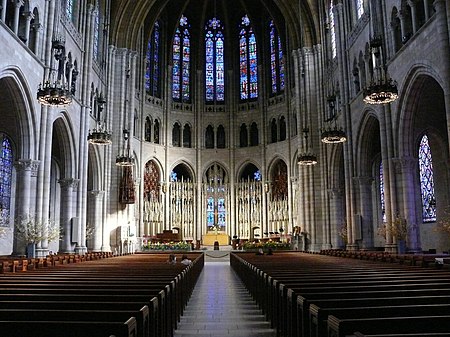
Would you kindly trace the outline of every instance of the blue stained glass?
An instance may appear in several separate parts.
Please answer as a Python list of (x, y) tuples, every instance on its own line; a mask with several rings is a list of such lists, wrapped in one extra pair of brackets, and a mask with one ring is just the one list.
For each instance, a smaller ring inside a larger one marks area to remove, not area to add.
[(93, 50), (93, 54), (95, 59), (98, 59), (99, 57), (99, 41), (100, 21), (100, 15), (98, 7), (95, 13), (94, 33)]
[(209, 197), (207, 200), (207, 226), (209, 227), (214, 226), (214, 199), (213, 197)]
[(12, 178), (13, 160), (12, 150), (10, 140), (4, 136), (2, 142), (2, 147), (0, 161), (0, 212), (1, 212), (0, 216), (5, 220), (9, 218), (10, 214), (11, 187)]
[(148, 93), (155, 96), (158, 95), (159, 83), (159, 64), (160, 36), (159, 25), (157, 21), (153, 28), (153, 30), (147, 46), (146, 61), (145, 84), (145, 88)]
[(224, 77), (224, 37), (222, 31), (223, 27), (220, 21), (215, 17), (209, 21), (207, 27), (205, 27), (206, 31), (205, 38), (205, 83), (206, 87), (205, 92), (207, 101), (223, 101), (225, 88)]
[(152, 91), (155, 96), (158, 91), (159, 69), (159, 48), (160, 38), (159, 25), (156, 21), (154, 28), (153, 35), (153, 63), (152, 61), (153, 69), (153, 86)]
[(240, 31), (240, 38), (239, 42), (240, 46), (239, 50), (240, 66), (240, 98), (243, 100), (250, 98), (257, 98), (258, 94), (258, 89), (257, 82), (258, 78), (257, 73), (257, 54), (256, 39), (251, 27), (250, 26), (250, 21), (247, 15), (242, 18), (242, 23)]
[(357, 12), (357, 18), (359, 19), (364, 13), (364, 9), (363, 0), (356, 0)]
[(254, 172), (254, 180), (257, 181), (261, 181), (262, 177), (260, 170), (256, 170), (258, 171)]
[(383, 165), (381, 161), (380, 166), (379, 178), (380, 180), (380, 199), (381, 205), (382, 221), (385, 222), (386, 222), (385, 202), (384, 180), (384, 178)]
[(180, 98), (180, 72), (181, 74), (180, 65), (180, 34), (181, 34), (179, 29), (178, 27), (175, 33), (173, 44), (173, 54), (172, 58), (173, 58), (172, 81), (173, 81), (172, 88), (172, 96), (175, 100)]
[(284, 90), (285, 85), (284, 72), (284, 62), (282, 45), (280, 36), (279, 36), (274, 23), (272, 19), (269, 24), (270, 31), (269, 35), (270, 45), (270, 60), (271, 80), (271, 84), (272, 94), (276, 94)]
[(73, 20), (73, 0), (66, 0), (66, 16), (72, 20)]
[(225, 199), (223, 198), (218, 198), (218, 224), (221, 229), (222, 230), (223, 230), (225, 226), (226, 214)]
[(330, 36), (331, 44), (332, 56), (333, 58), (336, 57), (337, 53), (336, 48), (336, 41), (335, 28), (335, 24), (333, 10), (333, 1), (330, 1), (329, 13), (330, 29)]
[(419, 168), (421, 187), (422, 210), (423, 218), (423, 222), (431, 222), (436, 221), (436, 204), (434, 182), (434, 178), (432, 158), (431, 150), (428, 139), (427, 135), (424, 135), (421, 140), (419, 148)]
[(149, 41), (147, 46), (146, 61), (145, 83), (145, 87), (146, 91), (149, 91), (150, 90), (151, 76), (151, 62), (152, 58), (151, 56), (152, 54), (151, 41)]
[[(188, 26), (188, 21), (186, 17), (182, 16), (179, 22), (179, 26), (175, 33), (173, 44), (173, 54), (172, 59), (173, 65), (172, 78), (173, 76), (172, 85), (172, 98), (175, 100), (189, 101), (190, 97), (190, 40)], [(183, 30), (179, 30), (181, 26)]]
[(173, 171), (172, 171), (170, 175), (170, 180), (171, 182), (175, 182), (178, 181), (177, 173)]

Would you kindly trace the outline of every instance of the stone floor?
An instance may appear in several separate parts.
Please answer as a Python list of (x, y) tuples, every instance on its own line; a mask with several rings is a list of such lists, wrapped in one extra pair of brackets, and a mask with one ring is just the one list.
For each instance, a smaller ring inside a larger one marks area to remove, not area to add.
[(176, 330), (173, 337), (228, 337), (233, 336), (238, 337), (272, 337), (276, 336), (275, 330), (270, 329), (270, 323), (265, 321), (264, 317), (258, 307), (249, 294), (240, 280), (231, 268), (228, 260), (224, 262), (207, 262), (195, 288), (177, 330)]

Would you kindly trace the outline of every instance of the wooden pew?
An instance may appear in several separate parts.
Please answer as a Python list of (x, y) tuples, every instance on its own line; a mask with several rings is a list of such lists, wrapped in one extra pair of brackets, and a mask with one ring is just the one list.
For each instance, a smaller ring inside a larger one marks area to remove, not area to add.
[(137, 335), (135, 318), (132, 317), (124, 322), (93, 322), (61, 321), (57, 322), (53, 321), (31, 321), (27, 320), (17, 321), (0, 321), (1, 331), (2, 335), (10, 337), (87, 337), (103, 337), (107, 336), (124, 337), (136, 337)]
[(356, 331), (363, 331), (367, 334), (378, 334), (382, 333), (399, 334), (409, 334), (414, 333), (423, 336), (427, 336), (431, 333), (445, 333), (450, 334), (450, 316), (428, 316), (406, 317), (394, 317), (372, 318), (350, 319), (339, 319), (332, 315), (328, 317), (328, 337), (343, 337), (351, 335)]

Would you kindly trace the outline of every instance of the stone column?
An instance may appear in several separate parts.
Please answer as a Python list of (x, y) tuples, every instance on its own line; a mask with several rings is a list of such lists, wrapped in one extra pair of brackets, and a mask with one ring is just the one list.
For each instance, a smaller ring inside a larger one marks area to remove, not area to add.
[(372, 187), (373, 177), (363, 177), (361, 176), (356, 178), (356, 182), (359, 186), (359, 207), (361, 219), (361, 224), (362, 248), (373, 248), (374, 244), (373, 222), (372, 201), (371, 192), (372, 194), (371, 185)]
[(26, 19), (25, 36), (25, 43), (28, 47), (29, 45), (30, 27), (31, 20), (35, 17), (34, 16), (32, 12), (26, 12), (22, 14), (24, 15)]
[(5, 22), (6, 18), (6, 12), (7, 4), (7, 0), (2, 0), (2, 7), (1, 16), (0, 18), (2, 22)]
[[(80, 239), (79, 237), (72, 237), (72, 230), (71, 225), (73, 210), (73, 190), (78, 186), (79, 180), (71, 178), (57, 180), (61, 187), (61, 196), (60, 219), (60, 225), (63, 230), (63, 238), (59, 250), (61, 252), (74, 252), (72, 242), (76, 242), (79, 243)], [(73, 231), (75, 233), (79, 232), (79, 228)], [(73, 225), (79, 226), (79, 223), (74, 223)]]
[(102, 243), (103, 231), (101, 217), (102, 219), (102, 205), (103, 199), (105, 194), (104, 191), (88, 191), (88, 197), (89, 201), (92, 206), (90, 210), (88, 217), (89, 230), (93, 230), (91, 236), (88, 240), (89, 244), (88, 248), (93, 251), (102, 251)]
[[(32, 160), (28, 159), (20, 159), (15, 163), (16, 175), (16, 194), (15, 198), (16, 202), (15, 209), (15, 218), (25, 218), (31, 216), (35, 216), (35, 214), (30, 214), (31, 207), (30, 195), (31, 197), (31, 177), (36, 175), (37, 170), (39, 165), (39, 161)], [(23, 255), (23, 250), (22, 243), (17, 242), (17, 238), (14, 238), (13, 249), (13, 255)]]
[(429, 6), (429, 0), (423, 0), (424, 9), (425, 15), (425, 21), (428, 21), (429, 17), (430, 19)]
[(405, 215), (408, 228), (407, 240), (408, 252), (421, 252), (421, 246), (420, 231), (418, 223), (422, 221), (416, 218), (416, 206), (415, 197), (417, 193), (415, 188), (416, 182), (415, 176), (418, 165), (418, 159), (411, 157), (404, 157), (397, 160), (397, 164), (401, 170), (401, 179), (399, 183), (402, 187), (403, 199), (403, 214)]
[(14, 12), (14, 18), (12, 30), (16, 35), (18, 34), (18, 30), (20, 14), (20, 6), (21, 8), (24, 4), (24, 1), (22, 0), (15, 0), (14, 5), (15, 5)]
[(413, 34), (415, 34), (417, 30), (418, 24), (417, 20), (416, 7), (415, 1), (411, 0), (408, 0), (407, 2), (411, 9), (412, 22), (413, 30)]
[[(333, 188), (328, 190), (329, 205), (330, 217), (330, 222), (331, 248), (345, 248), (346, 243), (343, 238), (341, 243), (339, 241), (339, 230), (343, 230), (342, 226), (346, 226), (344, 215), (342, 212), (343, 208), (343, 200), (344, 194), (342, 190), (337, 188)], [(344, 247), (341, 246), (344, 245)]]
[(399, 10), (397, 16), (400, 20), (401, 32), (401, 37), (403, 41), (403, 37), (407, 36), (406, 35), (405, 28), (405, 16), (404, 12), (405, 11)]
[(34, 45), (30, 46), (29, 44), (30, 49), (32, 49), (35, 54), (35, 55), (39, 56), (39, 52), (40, 52), (39, 48), (40, 32), (42, 31), (43, 27), (40, 23), (36, 23), (31, 26), (31, 27), (34, 32)]

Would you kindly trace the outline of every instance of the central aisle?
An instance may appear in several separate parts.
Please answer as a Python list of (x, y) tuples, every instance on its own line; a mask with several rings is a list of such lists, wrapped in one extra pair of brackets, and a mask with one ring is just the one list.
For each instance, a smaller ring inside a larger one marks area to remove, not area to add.
[(229, 262), (206, 262), (183, 316), (173, 337), (228, 337), (233, 336), (238, 337), (276, 337), (276, 332), (270, 328), (270, 323), (265, 321), (264, 317), (238, 277), (231, 268)]

